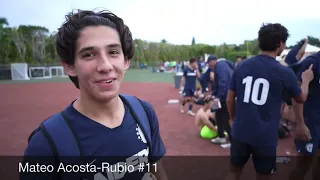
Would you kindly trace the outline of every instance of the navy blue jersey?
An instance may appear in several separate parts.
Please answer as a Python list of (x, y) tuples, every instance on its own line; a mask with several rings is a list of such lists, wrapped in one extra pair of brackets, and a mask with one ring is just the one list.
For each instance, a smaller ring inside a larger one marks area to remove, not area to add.
[(301, 62), (298, 70), (297, 73), (298, 80), (302, 81), (301, 80), (302, 73), (309, 68), (310, 65), (313, 64), (313, 68), (314, 78), (310, 83), (309, 88), (309, 92), (308, 97), (304, 104), (304, 117), (306, 124), (312, 132), (312, 134), (316, 134), (320, 139), (320, 104), (319, 106), (320, 98), (320, 52), (317, 53), (309, 56)]
[(200, 81), (202, 85), (208, 86), (210, 82), (210, 73), (214, 71), (213, 70), (209, 68), (205, 71), (206, 72), (202, 74), (200, 78)]
[[(166, 151), (159, 132), (158, 120), (154, 110), (150, 104), (142, 100), (142, 103), (152, 119), (150, 118), (152, 134), (152, 154), (149, 154), (149, 148), (147, 144), (147, 141), (139, 126), (135, 120), (129, 108), (125, 104), (125, 113), (122, 124), (115, 128), (109, 128), (87, 117), (79, 112), (71, 105), (67, 107), (65, 111), (71, 122), (75, 134), (79, 137), (79, 141), (82, 148), (83, 155), (89, 157), (97, 157), (96, 162), (98, 167), (101, 167), (100, 160), (103, 157), (113, 157), (120, 161), (117, 162), (135, 166), (143, 161), (147, 160), (147, 158), (140, 159), (143, 157), (151, 157), (152, 161), (156, 161), (163, 157)], [(52, 156), (51, 146), (45, 136), (43, 131), (38, 131), (31, 140), (25, 152), (25, 156)], [(123, 173), (119, 172), (97, 172), (93, 174), (94, 179), (141, 179), (147, 174), (144, 172), (139, 172), (135, 169), (132, 173), (127, 172)], [(51, 173), (49, 179), (57, 179), (56, 174)], [(25, 175), (22, 180), (37, 179)]]
[(196, 70), (191, 69), (189, 66), (186, 66), (184, 70), (184, 74), (183, 74), (185, 79), (185, 83), (184, 88), (186, 90), (196, 90), (197, 75)]
[(320, 98), (320, 79), (319, 81), (320, 73), (320, 52), (316, 53), (307, 57), (301, 62), (298, 70), (297, 73), (298, 80), (301, 82), (302, 79), (301, 78), (303, 72), (308, 69), (311, 64), (313, 64), (313, 70), (312, 68), (314, 75), (314, 79), (310, 82), (309, 91), (308, 97), (304, 105), (306, 108), (303, 109), (309, 109), (320, 111), (320, 104), (319, 106)]
[(273, 57), (265, 55), (259, 55), (244, 61), (238, 65), (233, 75), (230, 85), (230, 90), (235, 91), (237, 96), (236, 109), (236, 116), (234, 120), (232, 131), (233, 138), (237, 139), (248, 144), (256, 146), (277, 146), (278, 140), (278, 132), (280, 120), (280, 111), (285, 89), (291, 97), (296, 97), (301, 95), (301, 89), (296, 76), (292, 70), (282, 65)]

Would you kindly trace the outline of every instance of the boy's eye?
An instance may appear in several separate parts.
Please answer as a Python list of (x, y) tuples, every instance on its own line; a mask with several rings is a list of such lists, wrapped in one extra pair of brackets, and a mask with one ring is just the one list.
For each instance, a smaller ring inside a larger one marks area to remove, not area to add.
[(115, 54), (119, 54), (119, 52), (115, 50), (110, 51), (110, 54), (115, 55)]
[(95, 55), (94, 53), (87, 53), (83, 55), (84, 58), (91, 57)]

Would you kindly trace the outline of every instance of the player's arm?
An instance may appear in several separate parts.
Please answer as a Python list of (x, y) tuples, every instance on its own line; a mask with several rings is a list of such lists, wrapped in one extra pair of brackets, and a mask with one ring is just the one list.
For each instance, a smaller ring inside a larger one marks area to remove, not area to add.
[(297, 61), (300, 61), (304, 54), (305, 54), (305, 50), (307, 46), (308, 42), (308, 39), (306, 38), (303, 40), (304, 42), (300, 49), (299, 50), (297, 55), (296, 56)]
[(227, 100), (226, 102), (230, 118), (231, 121), (233, 121), (235, 117), (235, 113), (236, 97), (236, 72), (238, 71), (235, 71), (232, 76), (230, 83), (228, 92), (227, 96)]
[(155, 111), (151, 104), (144, 101), (142, 101), (143, 104), (150, 120), (151, 129), (152, 133), (151, 141), (152, 147), (152, 151), (150, 155), (151, 162), (149, 163), (156, 164), (156, 166), (153, 166), (151, 169), (152, 174), (156, 177), (157, 180), (166, 180), (168, 179), (162, 162), (162, 159), (166, 153), (166, 149), (160, 135), (159, 124), (159, 122)]
[(196, 75), (198, 79), (201, 77), (201, 73), (200, 72), (201, 70), (199, 64), (197, 68), (196, 66)]
[(216, 127), (212, 124), (208, 117), (209, 116), (203, 115), (199, 118), (202, 118), (200, 119), (203, 124), (207, 126), (212, 130), (217, 131)]
[(214, 72), (212, 70), (210, 73), (210, 81), (214, 82), (212, 81), (214, 81)]
[(210, 76), (210, 78), (208, 88), (208, 93), (212, 94), (213, 88), (214, 77), (214, 73), (211, 69)]
[(185, 78), (187, 75), (187, 69), (184, 69), (183, 74), (180, 85), (180, 89), (182, 89), (184, 87), (185, 83)]

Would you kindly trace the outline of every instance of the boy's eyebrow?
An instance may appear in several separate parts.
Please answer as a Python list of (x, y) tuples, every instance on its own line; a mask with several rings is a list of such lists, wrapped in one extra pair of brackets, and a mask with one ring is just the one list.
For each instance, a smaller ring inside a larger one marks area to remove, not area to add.
[[(91, 51), (96, 47), (92, 46), (89, 46), (81, 48), (78, 52), (78, 54), (80, 54), (86, 51)], [(109, 44), (105, 47), (110, 48), (121, 48), (121, 45), (117, 43), (112, 43), (114, 44)]]

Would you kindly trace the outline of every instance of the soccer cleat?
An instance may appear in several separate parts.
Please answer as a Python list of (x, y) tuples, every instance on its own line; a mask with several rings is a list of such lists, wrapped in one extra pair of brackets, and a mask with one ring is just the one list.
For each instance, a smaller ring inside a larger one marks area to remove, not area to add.
[(225, 144), (227, 142), (226, 138), (222, 138), (218, 137), (216, 138), (211, 140), (212, 143), (219, 144)]

